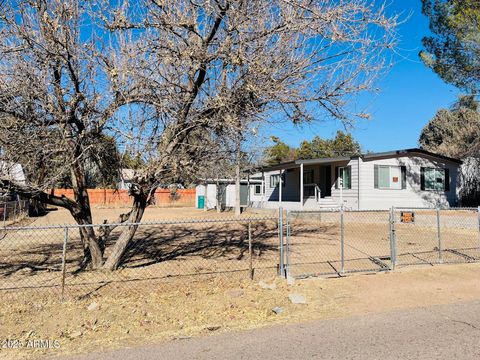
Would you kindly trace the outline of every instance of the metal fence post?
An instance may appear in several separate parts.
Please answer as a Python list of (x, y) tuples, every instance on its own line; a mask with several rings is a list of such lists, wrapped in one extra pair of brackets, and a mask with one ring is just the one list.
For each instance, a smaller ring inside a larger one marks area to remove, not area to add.
[(340, 211), (340, 232), (341, 240), (340, 238), (341, 244), (341, 268), (340, 273), (343, 274), (345, 270), (345, 265), (344, 246), (344, 211), (343, 206), (342, 204)]
[(478, 226), (478, 230), (479, 246), (479, 250), (480, 248), (480, 205), (477, 209)]
[(64, 237), (62, 253), (62, 270), (61, 268), (62, 273), (61, 290), (61, 300), (64, 301), (65, 280), (66, 272), (66, 252), (68, 237), (68, 228), (67, 226), (64, 230)]
[(289, 273), (290, 257), (290, 211), (287, 210), (286, 223), (286, 247), (285, 252), (286, 250), (285, 263), (285, 271), (287, 277)]
[(253, 263), (253, 257), (252, 240), (251, 225), (251, 221), (248, 221), (248, 241), (249, 261), (249, 274), (251, 280), (253, 280), (254, 276)]
[(390, 224), (389, 228), (390, 230), (390, 254), (391, 262), (390, 269), (395, 271), (395, 267), (397, 262), (396, 256), (397, 256), (395, 228), (395, 208), (392, 206), (390, 210), (389, 222)]
[(441, 233), (440, 214), (440, 209), (438, 206), (436, 210), (437, 227), (437, 231), (438, 249), (438, 259), (439, 263), (443, 263), (442, 246)]
[(279, 211), (278, 227), (279, 235), (279, 257), (280, 255), (279, 264), (279, 276), (282, 276), (284, 273), (284, 262), (283, 233), (283, 208), (281, 207), (280, 206)]

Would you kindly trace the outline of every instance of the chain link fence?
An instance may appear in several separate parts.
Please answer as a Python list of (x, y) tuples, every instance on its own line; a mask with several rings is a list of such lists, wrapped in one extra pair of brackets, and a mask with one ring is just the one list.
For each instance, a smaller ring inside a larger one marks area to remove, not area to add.
[[(184, 283), (201, 276), (254, 279), (276, 276), (279, 266), (278, 217), (248, 217), (250, 218), (185, 220), (180, 220), (139, 223), (134, 239), (129, 244), (121, 260), (119, 269), (114, 271), (93, 270), (79, 270), (83, 259), (83, 249), (79, 226), (5, 227), (0, 230), (0, 293), (17, 295), (20, 290), (40, 292), (48, 296), (81, 298), (107, 288), (113, 290), (140, 287), (148, 289), (155, 284), (161, 284), (165, 282)], [(113, 244), (119, 237), (124, 227), (132, 224), (124, 223), (117, 226), (112, 233), (103, 258), (108, 258)], [(91, 225), (97, 232), (102, 225)]]
[(475, 208), (458, 208), (454, 209), (395, 209), (395, 219), (394, 228), (396, 244), (396, 265), (412, 265), (450, 263), (460, 263), (480, 260), (480, 232), (479, 211)]
[[(279, 275), (299, 278), (313, 276), (340, 276), (346, 273), (387, 271), (403, 266), (480, 261), (480, 215), (478, 209), (392, 209), (379, 211), (286, 211), (279, 211), (278, 216), (223, 218), (182, 219), (134, 224), (138, 227), (121, 260), (118, 270), (112, 271), (80, 269), (84, 254), (79, 225), (33, 227), (7, 226), (0, 228), (0, 292), (2, 296), (35, 293), (57, 298), (81, 298), (97, 293), (99, 289), (118, 293), (122, 290), (147, 289), (168, 284), (174, 287), (205, 277), (258, 280)], [(112, 247), (128, 223), (117, 225), (111, 234), (104, 255), (105, 260), (110, 255)], [(103, 225), (91, 225), (97, 233)]]
[(341, 275), (345, 273), (394, 270), (396, 266), (421, 265), (430, 265), (442, 263), (462, 263), (480, 260), (480, 217), (478, 208), (427, 209), (411, 208), (393, 208), (388, 211), (345, 211), (341, 209), (329, 211), (287, 211), (285, 244), (286, 250), (285, 267), (288, 274), (295, 277), (305, 277), (323, 275)]
[(0, 202), (0, 219), (3, 223), (3, 227), (11, 225), (20, 221), (24, 219), (28, 216), (29, 208), (29, 200), (19, 200), (13, 201), (6, 201)]

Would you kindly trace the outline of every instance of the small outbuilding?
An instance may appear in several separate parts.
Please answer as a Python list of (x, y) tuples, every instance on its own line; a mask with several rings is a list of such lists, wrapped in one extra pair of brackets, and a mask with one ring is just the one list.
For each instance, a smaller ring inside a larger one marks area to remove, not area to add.
[[(235, 207), (235, 179), (206, 179), (196, 186), (196, 207), (200, 209), (210, 209), (219, 208), (223, 210)], [(241, 207), (247, 207), (255, 198), (255, 186), (261, 186), (261, 180), (254, 180), (242, 179), (240, 183), (240, 203)]]

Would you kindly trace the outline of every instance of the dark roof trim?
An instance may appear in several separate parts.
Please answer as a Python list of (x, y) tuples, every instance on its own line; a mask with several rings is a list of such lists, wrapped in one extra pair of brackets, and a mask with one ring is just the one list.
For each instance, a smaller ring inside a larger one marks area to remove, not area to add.
[(310, 164), (318, 164), (336, 162), (343, 161), (347, 161), (351, 159), (351, 158), (355, 158), (359, 156), (353, 156), (351, 157), (344, 157), (324, 158), (312, 159), (300, 160), (296, 160), (296, 164), (300, 165), (301, 164), (309, 165)]
[(346, 161), (360, 157), (363, 159), (373, 159), (385, 157), (392, 157), (400, 155), (406, 155), (414, 153), (421, 154), (437, 158), (456, 163), (461, 164), (462, 162), (461, 160), (434, 153), (423, 149), (417, 148), (413, 148), (409, 149), (397, 150), (391, 151), (357, 155), (346, 157), (322, 158), (303, 160), (298, 160), (282, 163), (277, 165), (254, 169), (259, 172), (280, 170), (285, 169), (298, 167), (301, 164), (309, 165), (314, 164), (331, 163), (333, 162)]
[(253, 173), (258, 172), (267, 171), (284, 170), (282, 169), (294, 168), (298, 167), (298, 163), (297, 165), (296, 161), (291, 161), (289, 162), (281, 163), (281, 164), (270, 166), (260, 167), (256, 169), (254, 169)]
[(423, 149), (415, 148), (410, 148), (412, 149), (407, 149), (385, 152), (366, 154), (362, 155), (362, 158), (367, 159), (372, 159), (384, 157), (390, 157), (400, 155), (407, 155), (413, 153), (417, 153), (429, 156), (434, 157), (453, 162), (460, 164), (463, 162), (458, 159), (449, 157), (431, 152)]

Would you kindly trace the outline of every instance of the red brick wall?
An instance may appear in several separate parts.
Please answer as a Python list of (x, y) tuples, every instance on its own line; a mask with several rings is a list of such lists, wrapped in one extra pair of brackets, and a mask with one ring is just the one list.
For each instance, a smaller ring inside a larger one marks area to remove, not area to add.
[[(130, 206), (132, 203), (132, 199), (128, 194), (128, 190), (100, 189), (89, 189), (88, 192), (91, 206), (118, 207)], [(155, 193), (155, 206), (164, 207), (178, 206), (187, 207), (195, 207), (195, 189), (178, 189), (175, 198), (172, 198), (170, 190), (166, 189), (158, 189)], [(54, 189), (54, 195), (61, 196), (63, 195), (73, 199), (73, 190), (69, 189)]]

